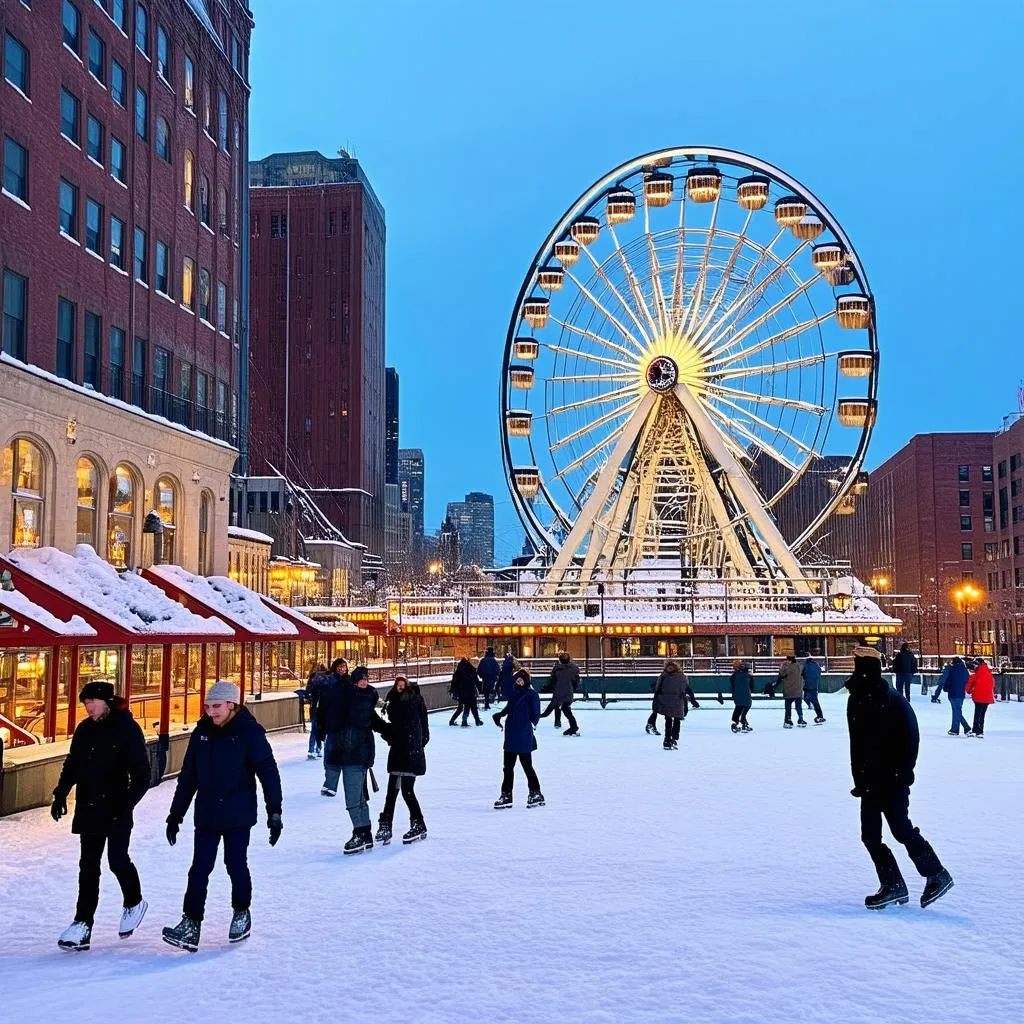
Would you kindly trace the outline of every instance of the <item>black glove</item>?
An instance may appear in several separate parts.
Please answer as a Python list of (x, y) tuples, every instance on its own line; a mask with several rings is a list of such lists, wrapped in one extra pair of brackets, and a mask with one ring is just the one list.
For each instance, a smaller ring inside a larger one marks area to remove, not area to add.
[(66, 799), (65, 797), (60, 797), (54, 794), (52, 804), (50, 810), (51, 816), (55, 822), (59, 822), (62, 817), (68, 813)]
[(180, 823), (171, 819), (168, 819), (166, 825), (166, 835), (169, 845), (175, 846), (180, 826)]
[(276, 812), (269, 815), (268, 819), (269, 837), (269, 843), (272, 847), (276, 845), (283, 831), (283, 825), (280, 813)]

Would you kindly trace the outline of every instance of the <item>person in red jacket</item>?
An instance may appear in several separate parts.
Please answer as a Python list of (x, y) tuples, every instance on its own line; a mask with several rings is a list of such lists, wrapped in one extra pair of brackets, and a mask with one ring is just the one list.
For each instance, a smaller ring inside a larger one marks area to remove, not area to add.
[(974, 715), (972, 735), (978, 738), (983, 738), (984, 722), (986, 713), (989, 705), (995, 702), (995, 681), (991, 670), (984, 659), (980, 659), (974, 672), (968, 682), (967, 691), (971, 696), (974, 702)]

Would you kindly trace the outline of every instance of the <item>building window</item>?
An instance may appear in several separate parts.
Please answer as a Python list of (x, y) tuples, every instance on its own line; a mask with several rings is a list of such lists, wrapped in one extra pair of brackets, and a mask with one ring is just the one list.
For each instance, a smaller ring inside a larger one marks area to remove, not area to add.
[(973, 547), (972, 543), (962, 543), (961, 548), (961, 560), (966, 561), (973, 561)]
[(166, 350), (155, 347), (153, 363), (153, 390), (152, 401), (150, 405), (150, 411), (163, 415), (167, 413), (166, 404), (166, 397), (168, 393), (168, 384), (170, 356)]
[(960, 482), (969, 482), (970, 478), (970, 469), (969, 465), (960, 465), (958, 468), (958, 478)]
[(984, 560), (987, 562), (995, 561), (998, 555), (998, 546), (996, 542), (987, 543), (984, 544)]
[(148, 14), (147, 8), (141, 3), (136, 3), (135, 32), (136, 47), (145, 55), (149, 57)]
[(184, 204), (189, 210), (194, 212), (194, 156), (191, 150), (186, 150), (184, 158), (184, 175), (183, 179), (184, 187)]
[(157, 33), (157, 61), (156, 65), (157, 73), (170, 85), (172, 81), (171, 75), (170, 44), (167, 32), (163, 26), (158, 26)]
[(170, 262), (168, 245), (158, 239), (155, 250), (155, 286), (157, 291), (166, 295), (170, 295), (169, 280), (169, 268)]
[(25, 438), (14, 439), (8, 451), (10, 460), (13, 508), (13, 520), (11, 544), (12, 548), (34, 548), (42, 546), (42, 535), (44, 504), (44, 464), (41, 450)]
[(123, 221), (111, 214), (110, 221), (110, 263), (119, 270), (126, 271), (126, 256), (124, 238), (124, 232), (125, 226)]
[(77, 187), (61, 178), (59, 193), (59, 223), (60, 231), (72, 238), (77, 240), (78, 236), (77, 221), (78, 206), (77, 208), (78, 191)]
[(28, 203), (28, 151), (13, 139), (4, 135), (3, 166), (3, 191), (9, 195)]
[(122, 183), (126, 183), (127, 174), (126, 167), (126, 149), (124, 143), (118, 138), (111, 136), (110, 154), (111, 174), (116, 180)]
[(171, 162), (170, 141), (170, 132), (168, 122), (161, 116), (156, 119), (155, 145), (157, 156), (169, 164)]
[(3, 275), (3, 352), (16, 359), (25, 361), (27, 353), (26, 313), (27, 309), (27, 279), (5, 268)]
[(112, 97), (117, 104), (123, 108), (127, 107), (127, 75), (123, 66), (115, 60), (112, 60), (111, 67), (111, 93)]
[(102, 322), (100, 316), (87, 310), (84, 316), (84, 337), (83, 354), (84, 358), (83, 373), (83, 383), (98, 391), (101, 387), (100, 367), (101, 363), (101, 342)]
[(81, 52), (81, 19), (79, 9), (69, 0), (64, 0), (63, 7), (63, 43), (78, 56)]
[(135, 124), (137, 135), (144, 141), (148, 139), (148, 97), (145, 91), (141, 87), (137, 86), (135, 96)]
[(210, 317), (211, 283), (210, 274), (207, 269), (201, 269), (199, 280), (199, 315), (201, 319), (209, 323)]
[(106, 85), (106, 50), (104, 41), (94, 30), (90, 28), (88, 46), (88, 57), (90, 74), (102, 84)]
[(176, 527), (175, 488), (172, 480), (167, 477), (161, 477), (156, 482), (154, 495), (155, 509), (163, 525), (162, 564), (173, 564), (175, 560), (175, 535)]
[(134, 245), (133, 249), (134, 263), (134, 276), (137, 281), (148, 284), (148, 242), (146, 233), (141, 227), (136, 227), (134, 234)]
[(127, 17), (125, 0), (112, 0), (110, 14), (115, 23), (125, 34), (127, 30)]
[(287, 214), (283, 213), (271, 213), (271, 238), (282, 238), (286, 237), (288, 229)]
[(185, 403), (191, 402), (191, 386), (192, 368), (190, 364), (182, 362), (179, 366), (179, 383), (178, 396)]
[(201, 495), (199, 511), (198, 528), (198, 574), (207, 576), (211, 570), (209, 559), (209, 539), (211, 512), (211, 498), (207, 491)]
[(61, 133), (70, 141), (77, 145), (80, 143), (80, 100), (66, 89), (62, 87), (61, 96)]
[(29, 50), (12, 35), (6, 32), (4, 48), (4, 74), (7, 81), (21, 92), (26, 98), (30, 96)]
[(219, 142), (221, 149), (225, 152), (229, 152), (229, 126), (228, 103), (227, 95), (223, 90), (219, 90), (218, 97), (218, 120)]
[(206, 175), (202, 175), (200, 179), (199, 194), (200, 218), (203, 224), (209, 227), (211, 225), (210, 208), (210, 190), (209, 181)]
[(211, 135), (212, 117), (209, 83), (204, 83), (203, 88), (203, 127), (207, 135)]
[(998, 463), (998, 477), (1000, 480), (1004, 479), (1007, 475), (1007, 464), (1006, 460), (1003, 460)]
[(87, 155), (102, 166), (104, 155), (104, 128), (99, 119), (90, 114), (87, 119)]
[(83, 457), (78, 460), (76, 471), (77, 495), (77, 536), (76, 543), (88, 545), (96, 549), (96, 517), (97, 513), (98, 473), (95, 465), (89, 458)]
[(971, 502), (970, 490), (959, 490), (959, 505), (961, 508), (966, 507), (970, 508)]
[(960, 527), (961, 531), (967, 532), (972, 530), (972, 517), (969, 515), (961, 515), (960, 520)]
[(218, 214), (219, 230), (222, 235), (229, 236), (227, 189), (223, 185), (218, 188)]
[(1010, 472), (1012, 473), (1016, 472), (1020, 469), (1022, 458), (1020, 453), (1011, 456), (1010, 461)]
[(989, 533), (995, 532), (995, 522), (994, 515), (986, 514), (984, 517), (984, 532)]
[(182, 304), (188, 309), (194, 312), (195, 308), (195, 263), (191, 258), (185, 257), (183, 261), (182, 286)]
[(85, 240), (85, 248), (103, 258), (104, 254), (104, 240), (103, 235), (104, 213), (103, 207), (91, 197), (87, 197), (86, 207)]
[(226, 333), (226, 286), (224, 282), (217, 281), (217, 327), (220, 332)]
[(981, 470), (983, 482), (992, 482), (993, 478), (993, 467), (990, 465), (983, 465)]
[(124, 399), (125, 340), (125, 333), (123, 329), (112, 327), (110, 331), (110, 350), (109, 361), (110, 385), (109, 392), (112, 397), (120, 400)]
[(132, 404), (144, 409), (145, 403), (146, 369), (147, 365), (146, 352), (146, 341), (136, 336), (134, 340), (132, 366)]
[(59, 298), (57, 313), (57, 338), (56, 367), (58, 375), (72, 381), (76, 379), (75, 372), (76, 367), (75, 336), (76, 306), (67, 299)]
[(118, 465), (111, 477), (109, 491), (107, 526), (107, 559), (115, 568), (124, 569), (131, 565), (135, 515), (135, 482), (133, 473), (127, 466)]
[(195, 101), (195, 66), (193, 61), (187, 54), (184, 58), (184, 105), (186, 110), (194, 113)]

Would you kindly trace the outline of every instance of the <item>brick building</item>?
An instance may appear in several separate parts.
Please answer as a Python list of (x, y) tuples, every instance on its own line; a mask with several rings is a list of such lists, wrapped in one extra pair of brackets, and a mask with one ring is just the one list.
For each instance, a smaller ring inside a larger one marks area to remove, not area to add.
[[(155, 507), (178, 536), (177, 561), (206, 571), (226, 566), (227, 482), (238, 434), (247, 283), (245, 222), (249, 44), (253, 23), (247, 4), (237, 0), (55, 0), (47, 3), (6, 0), (0, 7), (4, 78), (0, 86), (0, 132), (3, 144), (3, 189), (0, 195), (0, 258), (4, 337), (0, 390), (17, 401), (0, 410), (0, 445), (13, 474), (0, 482), (16, 491), (9, 525), (6, 501), (0, 523), (13, 544), (66, 543), (58, 510), (88, 501), (95, 526), (79, 533), (115, 562), (140, 552), (144, 511)], [(63, 458), (73, 433), (78, 459)], [(23, 511), (40, 501), (27, 529)]]
[[(385, 553), (385, 336), (384, 332), (385, 214), (358, 162), (346, 155), (331, 160), (315, 152), (274, 154), (250, 165), (251, 236), (250, 463), (253, 474), (281, 473), (313, 494), (325, 514), (345, 537), (368, 548), (367, 565)], [(364, 493), (336, 493), (343, 488), (361, 489)]]
[(987, 594), (978, 613), (975, 627), (977, 639), (992, 646), (994, 653), (1001, 657), (1008, 656), (1019, 662), (1024, 659), (1024, 416), (1019, 415), (1008, 419), (994, 437), (992, 459), (996, 469), (996, 516), (997, 536), (995, 542), (988, 540), (983, 549), (985, 575), (983, 581)]

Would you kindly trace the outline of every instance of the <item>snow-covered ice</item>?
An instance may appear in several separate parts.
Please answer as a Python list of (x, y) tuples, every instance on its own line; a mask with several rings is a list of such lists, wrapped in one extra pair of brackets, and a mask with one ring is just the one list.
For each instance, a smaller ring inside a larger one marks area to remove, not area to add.
[[(916, 902), (922, 885), (901, 849), (896, 851), (914, 897), (910, 906), (874, 914), (861, 905), (877, 883), (858, 834), (858, 807), (850, 788), (843, 696), (823, 697), (827, 726), (783, 732), (781, 708), (754, 706), (751, 735), (731, 735), (727, 708), (710, 701), (688, 718), (675, 754), (642, 732), (646, 712), (577, 705), (583, 737), (568, 740), (542, 720), (536, 762), (548, 806), (527, 812), (522, 776), (517, 777), (515, 809), (496, 813), (501, 735), (486, 716), (482, 728), (451, 729), (444, 715), (432, 715), (427, 777), (417, 785), (431, 836), (425, 843), (343, 858), (339, 848), (351, 831), (342, 801), (320, 798), (321, 764), (305, 760), (306, 737), (290, 733), (272, 740), (283, 765), (285, 834), (277, 848), (269, 848), (262, 820), (252, 846), (254, 936), (241, 947), (228, 947), (228, 886), (222, 865), (215, 868), (201, 951), (190, 957), (160, 943), (159, 927), (177, 922), (190, 855), (187, 829), (171, 850), (162, 830), (174, 783), (154, 789), (139, 808), (133, 846), (151, 911), (134, 939), (118, 941), (119, 892), (107, 873), (90, 953), (65, 955), (54, 944), (73, 913), (78, 840), (41, 809), (0, 820), (0, 982), (5, 1020), (77, 1021), (174, 1019), (319, 1022), (612, 1022), (641, 1021), (992, 1024), (1019, 1020), (1023, 997), (1024, 901), (1021, 884), (1024, 703), (997, 704), (990, 711), (985, 740), (947, 738), (948, 710), (914, 695), (923, 737), (911, 815), (957, 879), (952, 893), (924, 912)], [(408, 827), (400, 802), (395, 833)], [(375, 824), (382, 792), (371, 799)]]

